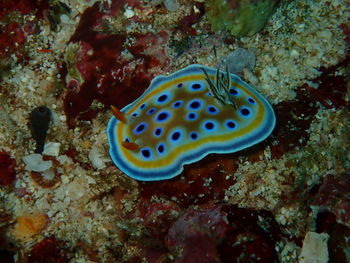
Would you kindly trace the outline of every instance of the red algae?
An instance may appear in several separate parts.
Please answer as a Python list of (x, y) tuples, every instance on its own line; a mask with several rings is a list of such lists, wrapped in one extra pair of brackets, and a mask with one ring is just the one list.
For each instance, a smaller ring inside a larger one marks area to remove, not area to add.
[(5, 16), (13, 12), (18, 12), (23, 15), (29, 14), (33, 14), (38, 18), (43, 18), (43, 15), (44, 11), (48, 9), (49, 5), (48, 0), (23, 0), (19, 1), (7, 0), (3, 0), (1, 1), (0, 14), (0, 19), (1, 19)]
[(327, 175), (324, 180), (317, 193), (312, 204), (312, 205), (321, 207), (328, 210), (336, 215), (337, 222), (345, 225), (350, 227), (350, 195), (349, 191), (350, 187), (350, 174), (344, 174), (336, 176), (332, 175)]
[(163, 262), (163, 260), (167, 258), (168, 251), (165, 245), (165, 241), (164, 239), (173, 223), (176, 221), (180, 213), (180, 209), (175, 203), (170, 201), (166, 201), (161, 203), (149, 200), (150, 199), (140, 199), (138, 204), (138, 208), (139, 216), (143, 223), (143, 231), (137, 246), (141, 250), (140, 255), (148, 260), (146, 262)]
[(82, 168), (86, 169), (90, 169), (92, 168), (92, 164), (88, 162), (83, 162), (81, 159), (81, 153), (72, 146), (70, 144), (70, 147), (63, 153), (66, 155), (70, 158), (71, 158), (74, 163), (79, 164)]
[[(343, 32), (345, 36), (345, 38), (344, 39), (348, 46), (350, 47), (350, 29), (349, 25), (350, 23), (346, 24), (348, 23), (343, 23), (339, 25), (340, 28)], [(350, 21), (349, 18), (348, 20)]]
[(0, 185), (3, 186), (8, 186), (13, 185), (13, 184), (16, 179), (16, 171), (15, 169), (16, 163), (15, 159), (11, 158), (11, 157), (5, 150), (1, 150), (0, 153)]
[(26, 41), (26, 37), (24, 32), (19, 23), (15, 22), (8, 24), (5, 26), (0, 25), (0, 54), (2, 58), (9, 57), (11, 54), (16, 52), (21, 49), (21, 48)]
[(326, 233), (329, 235), (328, 246), (329, 256), (330, 262), (347, 262), (347, 251), (350, 246), (350, 228), (347, 227), (336, 222), (336, 216), (330, 212), (325, 211), (318, 213), (316, 222), (317, 232), (320, 233)]
[(97, 248), (90, 247), (92, 246), (83, 241), (78, 241), (77, 244), (78, 247), (83, 250), (89, 259), (90, 261), (95, 262), (99, 262), (98, 252), (97, 254), (96, 249)]
[(270, 262), (278, 262), (278, 258), (275, 250), (275, 243), (278, 239), (277, 236), (281, 234), (271, 214), (265, 211), (255, 211), (248, 209), (244, 209), (231, 205), (216, 205), (198, 211), (190, 209), (176, 221), (169, 231), (166, 244), (169, 249), (174, 252), (178, 262)]
[[(142, 257), (147, 259), (146, 263), (159, 263), (168, 262), (167, 251), (166, 249), (148, 248), (144, 250), (142, 254)], [(135, 262), (139, 262), (143, 260), (141, 259), (139, 259), (139, 260)]]
[(47, 237), (34, 246), (28, 254), (26, 255), (28, 263), (48, 263), (46, 262), (55, 263), (68, 263), (69, 259), (67, 251), (63, 248), (62, 242), (53, 237)]
[(222, 262), (254, 262), (265, 263), (279, 262), (279, 260), (275, 248), (276, 242), (281, 240), (283, 236), (271, 213), (264, 210), (257, 210), (238, 208), (233, 205), (223, 207), (223, 211), (227, 213), (227, 217), (230, 227), (226, 233), (225, 238), (219, 247), (220, 254)]
[(275, 145), (271, 145), (272, 156), (277, 159), (282, 157), (287, 152), (295, 149), (298, 147), (306, 145), (309, 138), (309, 134), (307, 131), (310, 126), (314, 116), (317, 113), (318, 109), (315, 102), (309, 97), (305, 89), (297, 89), (297, 99), (293, 101), (288, 101), (282, 102), (274, 106), (274, 108), (278, 122), (270, 140), (274, 139), (278, 141)]
[(306, 87), (310, 93), (310, 96), (315, 100), (321, 103), (325, 108), (330, 109), (332, 108), (339, 109), (340, 107), (349, 106), (347, 101), (345, 100), (347, 92), (347, 82), (344, 76), (338, 75), (337, 76), (337, 72), (343, 68), (345, 69), (350, 66), (350, 53), (345, 59), (336, 65), (328, 68), (321, 67), (320, 71), (322, 72), (321, 76), (320, 76), (311, 81), (320, 85), (318, 86), (317, 90), (307, 86)]
[(174, 221), (179, 214), (180, 208), (174, 203), (169, 201), (165, 203), (160, 203), (152, 202), (147, 199), (141, 199), (139, 203), (139, 207), (140, 217), (143, 218), (144, 225), (154, 239), (155, 236), (157, 239), (162, 238), (166, 235), (170, 226)]
[(323, 72), (320, 76), (312, 80), (313, 83), (317, 83), (319, 87), (315, 89), (305, 84), (296, 90), (297, 94), (297, 98), (292, 101), (284, 101), (274, 106), (278, 122), (271, 138), (266, 141), (278, 140), (276, 144), (270, 146), (271, 148), (273, 158), (280, 158), (287, 152), (306, 145), (310, 135), (308, 132), (312, 121), (319, 108), (316, 103), (320, 102), (327, 109), (335, 108), (336, 109), (349, 106), (346, 100), (347, 86), (347, 82), (345, 77), (336, 74), (340, 69), (348, 66), (350, 62), (350, 58), (349, 56), (336, 65), (328, 68), (321, 68), (320, 71)]
[[(108, 14), (99, 11), (99, 2), (92, 7), (87, 9), (82, 16), (76, 31), (69, 41), (79, 43), (80, 49), (76, 56), (76, 60), (74, 65), (81, 75), (83, 79), (83, 83), (79, 83), (78, 88), (76, 80), (72, 86), (70, 80), (68, 80), (68, 90), (64, 99), (64, 108), (67, 118), (67, 125), (71, 128), (75, 126), (75, 120), (90, 120), (96, 115), (98, 111), (91, 108), (92, 101), (96, 100), (102, 103), (107, 109), (112, 105), (121, 108), (125, 106), (140, 96), (150, 83), (151, 79), (168, 66), (169, 60), (166, 55), (166, 45), (168, 41), (168, 36), (166, 32), (140, 34), (136, 33), (127, 35), (123, 34), (111, 34), (95, 31), (95, 28), (101, 25), (103, 17)], [(126, 39), (134, 38), (135, 40), (132, 45), (126, 46)], [(131, 56), (122, 55), (122, 52), (131, 54)]]
[[(19, 1), (10, 1), (6, 0), (1, 2), (0, 11), (0, 57), (4, 60), (3, 63), (12, 62), (11, 57), (14, 56), (17, 58), (17, 63), (25, 64), (29, 61), (28, 52), (26, 48), (27, 42), (27, 37), (31, 35), (38, 35), (40, 32), (37, 19), (34, 20), (30, 19), (29, 14), (33, 14), (39, 19), (43, 18), (44, 11), (48, 8), (48, 1), (33, 1), (29, 0)], [(18, 15), (19, 12), (22, 15)], [(21, 16), (23, 15), (29, 15), (27, 16)]]
[(26, 53), (24, 49), (27, 39), (26, 35), (37, 34), (37, 20), (31, 21), (29, 19), (16, 16), (19, 12), (20, 15), (27, 15), (31, 14), (40, 19), (44, 18), (44, 13), (49, 9), (49, 2), (46, 0), (26, 0), (20, 1), (2, 0), (0, 7), (0, 18), (1, 22), (0, 29), (0, 56), (4, 59), (9, 59), (11, 55), (15, 54), (20, 62), (26, 61)]
[(192, 35), (197, 35), (197, 34), (196, 30), (192, 27), (193, 25), (199, 22), (205, 13), (205, 8), (204, 3), (196, 3), (196, 8), (200, 11), (195, 11), (195, 9), (192, 9), (190, 15), (185, 16), (179, 21), (178, 26), (179, 27), (175, 28), (181, 32)]
[(196, 163), (186, 166), (184, 172), (180, 175), (170, 180), (158, 182), (145, 182), (139, 185), (141, 197), (150, 198), (153, 196), (161, 196), (174, 201), (182, 207), (185, 208), (192, 205), (204, 204), (208, 202), (220, 202), (224, 197), (225, 192), (234, 182), (233, 177), (228, 177), (237, 169), (238, 165), (233, 157), (231, 157), (236, 155), (211, 155)]
[(343, 225), (336, 223), (334, 223), (331, 227), (327, 233), (329, 234), (328, 247), (330, 262), (348, 262), (348, 252), (350, 245), (350, 229), (346, 227)]

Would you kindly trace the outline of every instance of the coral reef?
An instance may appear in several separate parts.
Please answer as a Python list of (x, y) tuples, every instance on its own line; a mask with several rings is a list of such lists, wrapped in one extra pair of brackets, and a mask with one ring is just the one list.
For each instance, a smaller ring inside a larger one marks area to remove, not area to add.
[[(252, 10), (232, 6), (233, 1), (179, 0), (173, 11), (169, 11), (162, 1), (133, 0), (89, 1), (39, 1), (29, 0), (15, 1), (3, 0), (0, 6), (0, 183), (0, 259), (5, 262), (102, 262), (264, 262), (299, 263), (308, 260), (316, 245), (322, 245), (323, 261), (328, 253), (329, 262), (347, 262), (349, 255), (350, 226), (349, 221), (350, 122), (349, 105), (350, 98), (349, 57), (350, 33), (350, 10), (348, 1), (320, 1), (285, 0), (279, 9), (274, 0), (258, 1), (270, 5), (269, 22), (256, 15), (257, 20), (251, 19)], [(106, 126), (111, 114), (108, 107), (113, 104), (121, 108), (136, 99), (146, 89), (153, 76), (174, 72), (195, 63), (216, 67), (226, 59), (233, 66), (249, 61), (242, 73), (242, 78), (253, 86), (270, 101), (277, 115), (277, 126), (269, 139), (249, 149), (232, 154), (212, 154), (197, 162), (186, 166), (178, 177), (163, 182), (140, 182), (127, 177), (111, 162), (108, 152)], [(51, 112), (50, 131), (46, 137), (44, 151), (36, 154), (28, 123), (28, 115), (39, 105), (47, 105)], [(218, 5), (211, 11), (207, 6), (224, 2), (229, 6), (223, 14), (234, 13), (229, 19), (234, 25), (225, 24), (212, 11), (222, 11)], [(255, 56), (255, 66), (251, 55), (243, 52), (238, 56), (229, 55), (241, 49), (252, 51)], [(257, 1), (234, 1), (246, 5)]]

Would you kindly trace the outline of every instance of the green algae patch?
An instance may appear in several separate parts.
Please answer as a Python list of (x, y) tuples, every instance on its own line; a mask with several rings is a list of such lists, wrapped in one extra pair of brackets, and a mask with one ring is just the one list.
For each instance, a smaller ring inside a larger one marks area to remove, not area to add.
[(207, 13), (210, 24), (211, 23), (213, 30), (228, 30), (233, 36), (238, 37), (251, 36), (263, 29), (267, 21), (274, 12), (279, 1), (280, 0), (207, 0)]

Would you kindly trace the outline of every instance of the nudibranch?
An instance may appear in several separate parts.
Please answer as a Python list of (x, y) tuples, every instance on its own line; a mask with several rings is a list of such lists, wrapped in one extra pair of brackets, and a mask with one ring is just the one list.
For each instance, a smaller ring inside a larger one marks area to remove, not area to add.
[(178, 175), (182, 172), (184, 165), (196, 162), (211, 153), (233, 153), (259, 143), (270, 135), (275, 126), (276, 119), (272, 107), (268, 101), (252, 87), (235, 75), (202, 65), (193, 64), (168, 76), (158, 76), (153, 79), (148, 89), (137, 99), (120, 110), (114, 107), (112, 109), (114, 116), (108, 121), (107, 132), (111, 158), (116, 166), (127, 175), (135, 179), (143, 181), (152, 181), (169, 179)]

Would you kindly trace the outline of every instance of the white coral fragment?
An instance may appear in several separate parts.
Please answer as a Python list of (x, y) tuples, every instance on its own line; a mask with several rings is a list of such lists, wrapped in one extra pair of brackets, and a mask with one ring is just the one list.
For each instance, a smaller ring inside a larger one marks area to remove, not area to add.
[(105, 157), (102, 150), (99, 145), (95, 144), (94, 144), (91, 149), (89, 153), (89, 159), (91, 162), (93, 167), (97, 169), (102, 169), (106, 167), (106, 166), (105, 162), (109, 160), (106, 158)]
[(168, 11), (175, 11), (179, 9), (180, 8), (180, 4), (178, 0), (164, 0), (163, 2), (165, 6)]
[(61, 143), (53, 142), (48, 142), (46, 143), (45, 144), (43, 154), (44, 155), (55, 156), (56, 158), (59, 154)]
[(25, 169), (29, 171), (42, 172), (47, 170), (51, 168), (52, 166), (52, 162), (51, 160), (47, 161), (44, 161), (43, 158), (41, 154), (38, 154), (34, 153), (36, 154), (31, 154), (23, 157), (22, 159), (26, 165)]
[(324, 233), (320, 234), (313, 232), (308, 232), (305, 237), (299, 260), (299, 263), (327, 263), (329, 259), (327, 243), (329, 237), (328, 234)]

